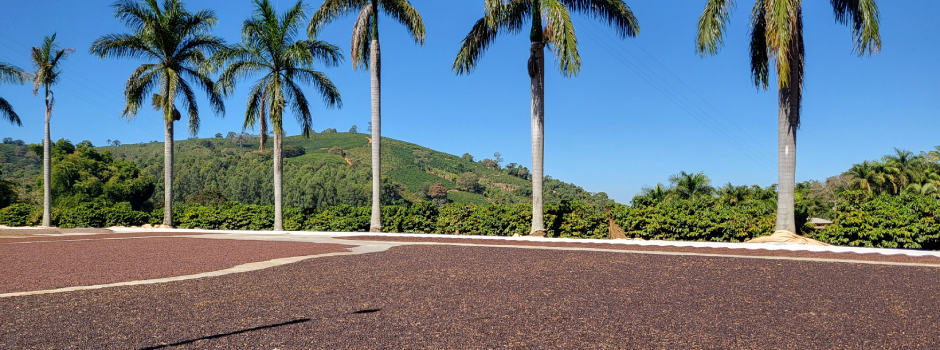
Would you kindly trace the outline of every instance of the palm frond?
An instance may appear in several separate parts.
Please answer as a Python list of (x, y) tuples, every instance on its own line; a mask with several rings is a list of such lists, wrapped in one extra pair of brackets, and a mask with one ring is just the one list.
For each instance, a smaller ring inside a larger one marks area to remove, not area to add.
[(108, 34), (94, 41), (89, 49), (89, 53), (100, 58), (141, 58), (145, 57), (154, 58), (159, 58), (160, 56), (150, 48), (140, 34), (135, 35), (125, 34)]
[(27, 79), (27, 74), (20, 68), (10, 64), (2, 62), (0, 62), (0, 83), (24, 84)]
[(424, 23), (419, 13), (411, 4), (408, 0), (379, 0), (384, 13), (404, 25), (414, 40), (416, 44), (423, 45), (426, 35)]
[(514, 0), (505, 5), (499, 0), (488, 0), (484, 16), (476, 22), (462, 42), (452, 69), (458, 75), (471, 73), (499, 33), (503, 32), (515, 34), (523, 28), (526, 18), (531, 14), (531, 3), (527, 1)]
[(368, 70), (371, 51), (371, 31), (373, 16), (372, 4), (366, 4), (361, 10), (354, 25), (351, 42), (351, 56), (354, 69)]
[(767, 33), (766, 11), (765, 0), (757, 0), (752, 12), (750, 20), (750, 59), (752, 76), (754, 85), (765, 90), (769, 87), (769, 78), (770, 74), (769, 65), (770, 64), (766, 37)]
[(568, 10), (559, 0), (541, 0), (545, 15), (545, 22), (544, 37), (547, 43), (549, 43), (559, 64), (559, 70), (563, 76), (568, 77), (577, 76), (580, 70), (581, 61), (577, 46), (577, 40)]
[(638, 21), (629, 6), (622, 0), (561, 0), (572, 12), (585, 14), (593, 17), (594, 19), (599, 20), (614, 28), (619, 36), (624, 39), (638, 35), (640, 28)]
[(852, 31), (854, 46), (854, 51), (860, 55), (878, 53), (881, 48), (881, 40), (879, 27), (880, 21), (880, 16), (878, 8), (874, 0), (831, 0), (837, 22), (852, 27)]
[(13, 124), (15, 124), (18, 126), (23, 126), (20, 118), (14, 110), (11, 104), (6, 100), (0, 97), (0, 119), (6, 120)]
[(308, 35), (311, 39), (317, 37), (322, 28), (333, 21), (348, 14), (358, 11), (363, 7), (369, 4), (369, 0), (325, 0), (318, 10), (314, 14), (311, 18), (308, 28)]
[(705, 8), (699, 18), (697, 29), (696, 51), (700, 56), (713, 55), (717, 54), (720, 49), (724, 44), (724, 33), (731, 14), (731, 8), (734, 4), (733, 0), (708, 0)]
[(125, 84), (125, 96), (126, 104), (122, 114), (122, 118), (129, 119), (134, 119), (143, 103), (145, 97), (151, 94), (155, 86), (162, 77), (162, 70), (158, 64), (144, 64), (137, 68)]

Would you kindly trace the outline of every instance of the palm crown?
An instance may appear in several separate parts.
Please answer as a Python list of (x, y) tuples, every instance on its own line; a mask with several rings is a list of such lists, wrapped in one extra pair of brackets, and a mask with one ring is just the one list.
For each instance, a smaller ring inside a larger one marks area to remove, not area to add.
[(311, 38), (316, 37), (327, 24), (339, 18), (357, 11), (359, 13), (353, 29), (351, 44), (351, 55), (353, 68), (367, 70), (369, 67), (370, 47), (369, 43), (373, 40), (378, 40), (378, 11), (374, 11), (373, 6), (377, 7), (388, 16), (404, 25), (413, 38), (416, 44), (423, 45), (426, 34), (423, 21), (417, 10), (412, 6), (408, 0), (325, 0), (319, 9), (312, 17), (308, 27), (308, 34)]
[[(770, 64), (773, 63), (778, 77), (791, 77), (791, 70), (795, 73), (791, 79), (782, 78), (777, 80), (779, 87), (785, 88), (795, 84), (802, 84), (804, 58), (802, 14), (802, 0), (756, 0), (750, 17), (750, 50), (751, 68), (754, 85), (767, 90), (769, 86)], [(855, 51), (859, 56), (876, 53), (881, 49), (881, 41), (879, 30), (879, 12), (874, 0), (830, 0), (837, 22), (851, 26)], [(699, 20), (697, 36), (697, 52), (701, 55), (716, 55), (724, 43), (723, 35), (730, 17), (733, 0), (709, 0)]]
[(52, 92), (48, 89), (59, 81), (61, 70), (60, 62), (64, 60), (68, 54), (75, 51), (74, 49), (62, 49), (55, 44), (56, 33), (50, 37), (45, 37), (43, 43), (40, 47), (33, 47), (31, 51), (31, 59), (36, 71), (32, 75), (32, 80), (34, 84), (34, 95), (38, 94), (40, 88), (45, 88), (51, 103), (52, 99)]
[(218, 80), (220, 89), (227, 94), (232, 92), (237, 81), (255, 74), (264, 74), (252, 88), (248, 96), (245, 127), (253, 126), (265, 112), (269, 110), (275, 132), (282, 133), (282, 117), (285, 106), (290, 104), (305, 136), (310, 134), (312, 120), (308, 102), (298, 83), (312, 84), (320, 94), (325, 104), (330, 107), (342, 107), (341, 97), (337, 89), (326, 75), (312, 69), (316, 61), (330, 67), (338, 65), (344, 58), (337, 47), (326, 42), (315, 40), (294, 40), (304, 17), (303, 5), (299, 2), (279, 19), (268, 0), (256, 0), (257, 7), (253, 17), (245, 21), (243, 28), (243, 42), (233, 47), (219, 52), (215, 63), (226, 66)]
[[(125, 86), (126, 107), (121, 115), (126, 118), (134, 118), (146, 99), (150, 98), (155, 108), (164, 112), (164, 120), (170, 124), (174, 119), (175, 102), (179, 96), (183, 108), (189, 116), (189, 130), (192, 135), (198, 131), (199, 119), (195, 92), (186, 80), (193, 82), (207, 94), (210, 105), (215, 113), (224, 115), (224, 106), (221, 95), (208, 75), (207, 63), (209, 55), (224, 47), (222, 38), (210, 35), (209, 31), (218, 22), (212, 10), (203, 10), (193, 13), (187, 11), (180, 0), (166, 0), (162, 7), (154, 0), (133, 1), (123, 0), (115, 3), (116, 17), (132, 30), (133, 34), (112, 34), (101, 37), (92, 44), (89, 52), (102, 58), (145, 58), (155, 62), (142, 65), (134, 71)], [(156, 90), (156, 96), (149, 96)]]
[[(575, 76), (580, 72), (581, 61), (577, 45), (577, 39), (571, 17), (570, 12), (581, 13), (602, 21), (613, 27), (621, 38), (634, 37), (639, 33), (639, 24), (631, 9), (621, 0), (486, 0), (484, 17), (478, 20), (463, 41), (457, 57), (453, 65), (453, 70), (460, 75), (472, 72), (497, 35), (503, 33), (517, 34), (523, 30), (530, 18), (532, 23), (530, 37), (533, 42), (543, 42), (549, 45), (558, 62), (560, 72), (567, 77)], [(538, 8), (539, 16), (533, 16), (533, 7)]]

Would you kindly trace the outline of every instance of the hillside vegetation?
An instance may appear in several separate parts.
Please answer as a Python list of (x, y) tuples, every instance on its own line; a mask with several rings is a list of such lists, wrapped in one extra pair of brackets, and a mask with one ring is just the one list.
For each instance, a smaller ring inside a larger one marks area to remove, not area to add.
[[(530, 201), (531, 185), (528, 169), (514, 164), (503, 166), (490, 158), (475, 162), (469, 154), (460, 157), (398, 140), (383, 138), (383, 204), (403, 204), (428, 201), (443, 204), (451, 202), (481, 205), (526, 203)], [(224, 137), (220, 134), (213, 138), (181, 140), (176, 142), (174, 193), (174, 201), (181, 203), (200, 203), (233, 201), (245, 204), (269, 205), (273, 203), (272, 158), (270, 140), (266, 151), (259, 151), (259, 137), (250, 135), (230, 133)], [(368, 135), (357, 133), (338, 133), (332, 130), (314, 134), (308, 139), (298, 136), (286, 137), (284, 141), (284, 203), (288, 208), (323, 209), (342, 204), (354, 206), (368, 205), (371, 198), (370, 147)], [(40, 203), (36, 187), (41, 174), (41, 159), (29, 149), (39, 145), (27, 145), (20, 141), (9, 140), (0, 146), (0, 167), (3, 177), (19, 185), (20, 201)], [(100, 153), (137, 165), (143, 175), (153, 180), (156, 186), (150, 198), (150, 205), (161, 206), (163, 196), (163, 142), (96, 147)], [(565, 200), (580, 200), (599, 208), (611, 202), (605, 193), (590, 193), (575, 185), (549, 178), (545, 182), (547, 204), (558, 204)]]

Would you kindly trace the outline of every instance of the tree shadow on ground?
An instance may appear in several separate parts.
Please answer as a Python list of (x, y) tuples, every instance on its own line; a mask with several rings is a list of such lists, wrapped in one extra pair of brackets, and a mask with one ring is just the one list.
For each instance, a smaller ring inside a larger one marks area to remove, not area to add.
[[(219, 334), (193, 339), (183, 341), (171, 344), (166, 344), (142, 348), (141, 350), (148, 350), (161, 349), (171, 347), (175, 347), (194, 343), (203, 340), (216, 339), (229, 336), (241, 334), (249, 332), (267, 329), (312, 321), (308, 318), (304, 318), (281, 323), (249, 328), (227, 333)], [(371, 310), (363, 310), (367, 312)]]

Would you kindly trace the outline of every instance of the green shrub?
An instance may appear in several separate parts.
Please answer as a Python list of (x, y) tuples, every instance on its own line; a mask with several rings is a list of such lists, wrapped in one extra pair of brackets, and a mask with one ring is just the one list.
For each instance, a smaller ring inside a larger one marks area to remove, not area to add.
[(775, 227), (775, 204), (770, 201), (747, 200), (733, 205), (723, 203), (716, 198), (700, 197), (689, 200), (676, 200), (633, 207), (623, 206), (615, 206), (612, 215), (628, 237), (658, 240), (719, 241), (726, 242), (740, 242), (772, 233)]
[(84, 203), (54, 211), (52, 219), (54, 225), (63, 228), (90, 227), (131, 226), (138, 226), (148, 222), (150, 217), (147, 213), (139, 211), (135, 211), (129, 203), (125, 202), (114, 204), (98, 201), (93, 202)]
[(41, 224), (42, 207), (32, 205), (23, 203), (15, 203), (0, 210), (0, 224), (10, 226), (35, 226)]
[(940, 250), (940, 200), (925, 196), (904, 194), (899, 196), (885, 195), (872, 196), (854, 191), (843, 196), (846, 200), (839, 202), (832, 218), (833, 224), (811, 236), (814, 238), (832, 244), (854, 246)]

